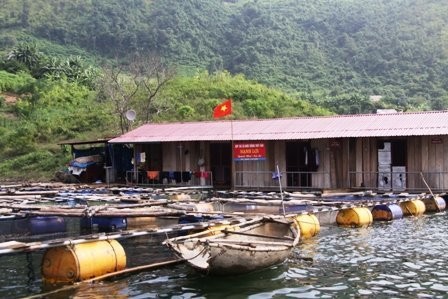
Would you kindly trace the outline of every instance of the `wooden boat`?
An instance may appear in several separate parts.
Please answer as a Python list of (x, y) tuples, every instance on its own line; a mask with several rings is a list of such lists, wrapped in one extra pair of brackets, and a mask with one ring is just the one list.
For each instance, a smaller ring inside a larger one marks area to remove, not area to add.
[(203, 272), (218, 275), (241, 274), (268, 267), (285, 261), (294, 247), (298, 244), (300, 234), (295, 225), (292, 221), (285, 218), (272, 216), (273, 217), (260, 217), (241, 224), (218, 228), (186, 236), (179, 237), (166, 240), (164, 243), (191, 266)]

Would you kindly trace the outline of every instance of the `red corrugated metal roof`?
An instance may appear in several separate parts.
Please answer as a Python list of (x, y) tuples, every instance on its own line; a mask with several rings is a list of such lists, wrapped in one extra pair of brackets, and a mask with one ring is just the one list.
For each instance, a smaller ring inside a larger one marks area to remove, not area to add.
[(110, 140), (111, 143), (136, 143), (182, 141), (202, 141), (255, 140), (291, 140), (353, 137), (378, 137), (403, 136), (448, 135), (448, 111), (434, 111), (428, 112), (381, 114), (372, 114), (298, 118), (220, 121), (160, 123), (146, 124), (119, 137)]

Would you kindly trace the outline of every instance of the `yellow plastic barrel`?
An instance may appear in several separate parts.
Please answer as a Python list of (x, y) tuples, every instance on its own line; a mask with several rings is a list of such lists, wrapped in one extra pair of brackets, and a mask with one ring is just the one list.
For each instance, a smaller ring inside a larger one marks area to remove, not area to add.
[(364, 207), (354, 207), (340, 210), (337, 215), (336, 220), (337, 224), (343, 226), (362, 227), (371, 225), (373, 221), (373, 217), (371, 212), (368, 208)]
[(126, 255), (124, 250), (120, 243), (115, 240), (109, 240), (107, 241), (99, 241), (69, 246), (51, 248), (46, 251), (43, 257), (42, 266), (42, 275), (45, 282), (50, 283), (56, 283), (75, 282), (85, 280), (124, 269), (126, 266)]
[(300, 234), (301, 238), (305, 239), (310, 238), (317, 235), (320, 231), (320, 224), (318, 218), (313, 214), (302, 214), (295, 217), (294, 216), (294, 221), (300, 231)]
[(426, 210), (425, 204), (424, 204), (422, 200), (415, 199), (415, 200), (401, 202), (400, 205), (405, 216), (411, 216), (409, 215), (415, 216), (419, 216), (423, 214)]
[(435, 197), (431, 197), (423, 199), (424, 205), (425, 203), (426, 212), (439, 212), (445, 210), (446, 206), (446, 202), (445, 201), (442, 197), (436, 196)]

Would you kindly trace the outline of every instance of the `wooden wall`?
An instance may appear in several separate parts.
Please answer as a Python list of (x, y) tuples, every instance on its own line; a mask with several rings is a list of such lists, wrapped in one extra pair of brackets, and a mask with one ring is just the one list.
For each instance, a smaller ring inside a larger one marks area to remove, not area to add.
[(448, 136), (417, 136), (408, 138), (408, 156), (407, 154), (408, 184), (408, 188), (420, 189), (424, 190), (427, 189), (420, 174), (422, 171), (423, 176), (430, 187), (440, 191), (440, 190), (445, 191), (448, 187)]
[(206, 164), (209, 160), (208, 158), (209, 156), (204, 153), (206, 152), (204, 149), (205, 146), (203, 142), (169, 142), (165, 143), (162, 143), (162, 154), (163, 164), (162, 171), (199, 171), (198, 160), (201, 158), (205, 159)]
[(368, 187), (373, 186), (377, 186), (378, 158), (377, 138), (356, 138), (354, 142), (355, 146), (355, 151), (351, 151), (349, 159), (355, 160), (355, 167), (350, 167), (349, 172), (355, 172), (355, 174), (352, 174), (350, 178), (352, 187), (360, 187), (364, 186)]
[[(266, 160), (244, 161), (237, 161), (233, 162), (235, 171), (233, 172), (248, 172), (248, 174), (241, 177), (234, 177), (237, 181), (237, 185), (260, 187), (273, 186), (272, 178), (272, 174), (275, 170), (276, 161), (277, 159), (279, 163), (280, 171), (284, 170), (284, 166), (279, 162), (284, 161), (284, 153), (282, 158), (278, 159), (278, 151), (284, 148), (284, 142), (282, 141), (275, 142), (271, 141), (264, 141), (266, 149)], [(258, 175), (255, 174), (257, 171)]]
[[(311, 140), (311, 148), (317, 149), (319, 153), (319, 165), (316, 172), (312, 174), (312, 188), (333, 189), (365, 186), (367, 188), (377, 186), (378, 160), (378, 150), (377, 145), (379, 140), (388, 141), (394, 138), (347, 138), (345, 139), (321, 139)], [(417, 136), (406, 138), (406, 185), (408, 190), (427, 190), (419, 173), (422, 172), (430, 187), (438, 191), (448, 189), (448, 136)], [(235, 171), (259, 172), (260, 176), (243, 176), (243, 181), (238, 183), (247, 186), (270, 187), (275, 186), (272, 176), (278, 162), (281, 173), (286, 171), (286, 141), (265, 141), (266, 149), (266, 161), (236, 161), (232, 163), (233, 171), (233, 182), (236, 178)], [(197, 164), (199, 158), (204, 158), (205, 164), (202, 170), (208, 171), (210, 158), (209, 142), (171, 142), (169, 143), (162, 143), (163, 171), (197, 171), (201, 169)], [(286, 188), (286, 175), (282, 176), (281, 184)], [(181, 164), (179, 145), (182, 145), (182, 162)]]
[(406, 189), (411, 190), (427, 190), (420, 174), (421, 172), (431, 188), (438, 190), (444, 190), (448, 188), (448, 136), (413, 136), (402, 138), (356, 138), (356, 150), (349, 159), (355, 159), (357, 163), (350, 167), (350, 172), (357, 172), (351, 176), (351, 182), (354, 187), (360, 187), (363, 182), (365, 186), (377, 186), (378, 158), (378, 150), (377, 145), (378, 141), (406, 140)]
[(326, 189), (331, 187), (331, 172), (330, 165), (331, 165), (330, 161), (331, 153), (329, 144), (328, 140), (324, 139), (317, 139), (311, 141), (311, 147), (317, 149), (319, 154), (319, 165), (316, 172), (312, 174), (312, 187), (315, 188), (326, 188)]

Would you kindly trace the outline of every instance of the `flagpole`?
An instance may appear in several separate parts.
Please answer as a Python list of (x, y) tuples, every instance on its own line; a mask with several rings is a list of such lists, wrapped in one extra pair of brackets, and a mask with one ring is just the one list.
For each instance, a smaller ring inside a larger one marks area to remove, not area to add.
[(234, 150), (234, 146), (233, 127), (233, 116), (230, 120), (231, 132), (231, 156), (232, 162), (231, 166), (232, 166), (231, 172), (232, 176), (232, 180), (231, 184), (232, 186), (232, 190), (235, 190), (236, 171), (235, 166), (235, 162), (233, 154)]
[[(213, 118), (219, 118), (224, 117), (230, 115), (232, 115), (232, 99), (230, 98), (218, 105), (213, 109)], [(233, 155), (234, 147), (233, 119), (231, 117), (230, 120), (230, 129), (231, 149), (231, 153), (230, 151), (232, 161), (231, 164), (231, 174), (230, 172), (231, 178), (231, 189), (234, 189), (235, 185), (236, 175), (234, 175), (235, 167), (235, 163)]]
[(283, 214), (284, 217), (286, 213), (285, 214), (285, 209), (283, 195), (282, 187), (281, 182), (281, 177), (279, 167), (277, 162), (276, 165), (276, 169), (278, 177), (279, 183), (280, 194), (281, 198), (281, 202)]

